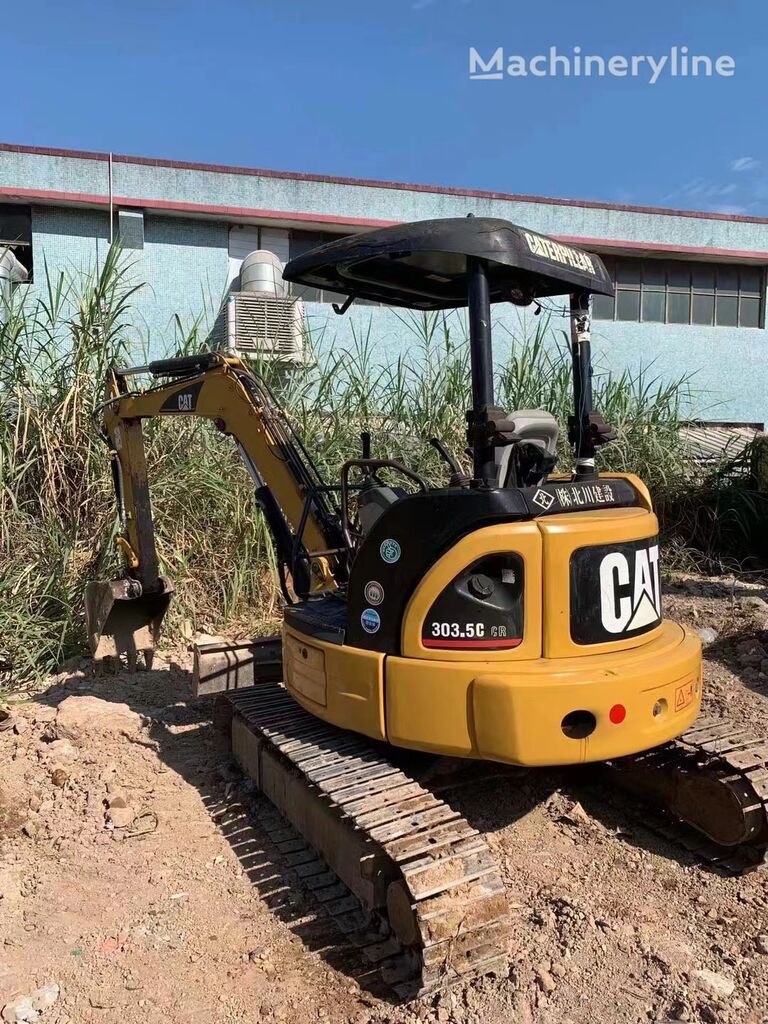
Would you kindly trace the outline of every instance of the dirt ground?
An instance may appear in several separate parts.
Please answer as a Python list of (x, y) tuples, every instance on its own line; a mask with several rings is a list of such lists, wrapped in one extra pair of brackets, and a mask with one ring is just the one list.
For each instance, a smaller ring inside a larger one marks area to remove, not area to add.
[[(514, 938), (508, 977), (484, 979), (422, 1003), (396, 1004), (367, 990), (360, 959), (287, 872), (258, 822), (263, 798), (248, 797), (207, 705), (189, 701), (186, 657), (161, 661), (152, 672), (106, 676), (85, 661), (67, 667), (34, 698), (14, 706), (12, 724), (0, 733), (0, 1018), (64, 1024), (95, 1021), (105, 1024), (254, 1024), (263, 1020), (305, 1024), (312, 1021), (485, 1024), (596, 1024), (679, 1020), (749, 1024), (768, 1022), (768, 871), (733, 879), (722, 877), (648, 830), (632, 808), (571, 771), (529, 772), (504, 787), (486, 785), (458, 792), (461, 813), (487, 834), (501, 865), (514, 917)], [(687, 578), (668, 587), (666, 613), (702, 630), (706, 638), (706, 679), (709, 704), (739, 721), (761, 724), (768, 708), (768, 610), (765, 589), (736, 580)]]

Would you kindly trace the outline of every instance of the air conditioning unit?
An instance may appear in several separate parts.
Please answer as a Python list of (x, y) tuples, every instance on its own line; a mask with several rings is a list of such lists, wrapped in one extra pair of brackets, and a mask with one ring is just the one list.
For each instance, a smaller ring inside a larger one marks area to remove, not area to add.
[(304, 305), (300, 298), (289, 296), (287, 283), (282, 280), (282, 264), (272, 252), (259, 250), (249, 254), (242, 263), (240, 274), (241, 290), (229, 295), (226, 306), (226, 346), (229, 354), (250, 353), (287, 362), (297, 362), (303, 359), (305, 326)]
[(303, 302), (296, 298), (279, 298), (242, 292), (230, 294), (227, 303), (227, 348), (230, 354), (251, 353), (292, 361), (300, 361), (303, 356), (304, 316)]

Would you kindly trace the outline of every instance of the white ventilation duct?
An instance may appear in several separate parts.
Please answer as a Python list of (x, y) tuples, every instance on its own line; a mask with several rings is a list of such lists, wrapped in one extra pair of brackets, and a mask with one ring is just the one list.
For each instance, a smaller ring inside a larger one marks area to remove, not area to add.
[(240, 293), (255, 293), (276, 298), (285, 298), (288, 294), (288, 285), (282, 278), (283, 265), (275, 254), (266, 250), (258, 250), (248, 254), (243, 260), (240, 270)]
[(13, 289), (13, 285), (26, 282), (28, 278), (28, 272), (15, 256), (11, 248), (5, 247), (0, 249), (0, 290), (3, 300), (7, 302), (10, 298)]

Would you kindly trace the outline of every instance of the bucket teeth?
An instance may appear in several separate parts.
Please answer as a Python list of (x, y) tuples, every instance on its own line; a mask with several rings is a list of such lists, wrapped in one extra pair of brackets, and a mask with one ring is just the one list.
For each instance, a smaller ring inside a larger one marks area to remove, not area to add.
[(159, 587), (151, 592), (142, 593), (137, 581), (129, 578), (121, 578), (116, 580), (91, 582), (86, 588), (85, 601), (85, 617), (89, 644), (93, 657), (100, 660), (106, 658), (126, 658), (129, 669), (136, 670), (139, 653), (143, 653), (147, 669), (151, 668), (155, 646), (159, 639), (162, 623), (170, 603), (173, 587), (167, 580), (160, 578)]

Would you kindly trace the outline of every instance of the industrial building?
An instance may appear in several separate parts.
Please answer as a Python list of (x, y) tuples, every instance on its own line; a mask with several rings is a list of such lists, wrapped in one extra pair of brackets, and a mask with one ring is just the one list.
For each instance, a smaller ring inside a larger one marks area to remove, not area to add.
[[(709, 421), (761, 422), (768, 418), (768, 354), (765, 319), (768, 218), (656, 208), (204, 164), (107, 154), (0, 144), (0, 245), (11, 245), (29, 280), (16, 288), (39, 289), (47, 272), (85, 270), (104, 257), (111, 237), (117, 237), (130, 256), (136, 279), (147, 283), (135, 297), (134, 342), (155, 354), (172, 350), (178, 335), (195, 325), (206, 333), (221, 324), (228, 293), (239, 292), (241, 261), (254, 250), (269, 250), (283, 261), (326, 240), (399, 221), (472, 214), (500, 217), (601, 254), (616, 282), (616, 297), (596, 301), (593, 340), (596, 370), (649, 367), (651, 375), (669, 379), (692, 373), (696, 394), (694, 414)], [(318, 346), (349, 346), (356, 330), (367, 332), (381, 361), (395, 358), (410, 341), (401, 317), (381, 306), (355, 306), (342, 318), (332, 312), (333, 295), (303, 288), (306, 323)], [(530, 327), (529, 314), (497, 310), (504, 329), (497, 333), (501, 355), (508, 340)]]

